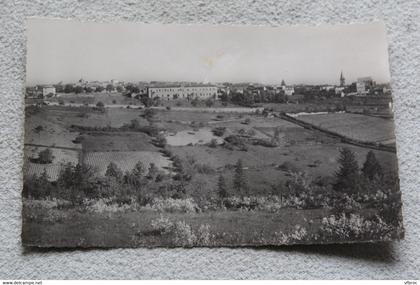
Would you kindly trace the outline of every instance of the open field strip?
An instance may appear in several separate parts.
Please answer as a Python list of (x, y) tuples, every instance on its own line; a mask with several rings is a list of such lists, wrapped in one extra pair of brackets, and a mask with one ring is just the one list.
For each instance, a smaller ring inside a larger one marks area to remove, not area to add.
[(162, 156), (161, 152), (143, 151), (112, 151), (110, 152), (89, 152), (84, 155), (84, 163), (95, 167), (100, 175), (104, 175), (106, 171), (107, 167), (110, 162), (114, 162), (121, 170), (126, 171), (130, 171), (133, 169), (137, 162), (141, 161), (146, 169), (149, 167), (150, 163), (154, 163), (160, 169), (167, 172), (167, 168), (171, 166), (171, 161), (167, 158)]
[(54, 155), (53, 163), (47, 164), (34, 163), (30, 159), (37, 159), (39, 151), (45, 150), (48, 147), (32, 146), (25, 145), (25, 157), (27, 158), (24, 163), (24, 176), (30, 176), (35, 174), (39, 176), (45, 170), (48, 176), (48, 179), (52, 181), (57, 180), (59, 174), (61, 170), (66, 163), (70, 163), (77, 164), (79, 160), (79, 155), (80, 151), (76, 149), (63, 148), (59, 148), (49, 147), (52, 152), (53, 157)]

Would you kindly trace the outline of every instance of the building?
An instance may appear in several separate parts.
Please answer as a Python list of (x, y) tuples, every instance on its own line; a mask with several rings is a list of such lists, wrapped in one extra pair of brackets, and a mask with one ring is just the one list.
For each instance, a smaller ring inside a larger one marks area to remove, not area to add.
[(356, 83), (356, 87), (357, 93), (359, 96), (363, 96), (368, 94), (371, 89), (375, 86), (375, 82), (373, 81), (371, 77), (364, 77), (362, 78), (358, 78)]
[(295, 92), (295, 91), (293, 86), (282, 86), (282, 88), (284, 92), (284, 94), (288, 96), (292, 96)]
[(42, 86), (42, 94), (44, 98), (49, 97), (57, 96), (56, 95), (56, 88), (54, 86), (50, 85), (44, 85), (46, 86)]
[(208, 85), (204, 85), (184, 86), (179, 85), (175, 86), (156, 86), (148, 88), (148, 98), (154, 98), (158, 97), (159, 98), (168, 100), (181, 98), (190, 99), (196, 98), (200, 99), (215, 98), (216, 100), (217, 96), (218, 89), (216, 86)]
[(345, 79), (343, 75), (343, 72), (341, 72), (340, 77), (340, 87), (344, 87), (345, 85)]

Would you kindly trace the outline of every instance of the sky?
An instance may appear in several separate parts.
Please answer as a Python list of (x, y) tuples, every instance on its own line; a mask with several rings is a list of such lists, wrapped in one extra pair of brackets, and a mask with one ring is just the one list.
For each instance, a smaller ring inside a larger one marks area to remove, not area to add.
[(213, 25), (194, 25), (80, 22), (72, 20), (29, 19), (27, 23), (27, 85), (76, 82), (80, 79), (106, 81), (111, 79), (129, 82), (152, 81), (229, 82), (249, 82), (267, 84), (278, 84), (284, 79), (287, 84), (338, 84), (341, 70), (349, 84), (359, 77), (370, 76), (379, 83), (390, 81), (385, 25), (381, 22), (362, 24), (274, 27)]

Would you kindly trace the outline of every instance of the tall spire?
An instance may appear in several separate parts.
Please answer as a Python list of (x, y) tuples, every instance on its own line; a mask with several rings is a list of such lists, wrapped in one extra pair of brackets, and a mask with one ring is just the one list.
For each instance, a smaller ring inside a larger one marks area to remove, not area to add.
[(340, 79), (340, 85), (342, 88), (345, 84), (345, 79), (343, 75), (343, 73), (341, 70)]

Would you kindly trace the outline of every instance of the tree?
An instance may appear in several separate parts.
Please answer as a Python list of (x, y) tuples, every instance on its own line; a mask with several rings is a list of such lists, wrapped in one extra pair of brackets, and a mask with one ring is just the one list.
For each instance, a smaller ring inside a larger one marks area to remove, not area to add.
[(150, 163), (149, 167), (148, 172), (147, 178), (153, 181), (155, 181), (158, 174), (158, 169), (154, 163)]
[(369, 151), (366, 157), (366, 160), (363, 165), (362, 170), (363, 175), (370, 180), (374, 179), (375, 178), (379, 178), (383, 177), (383, 175), (382, 168), (375, 155), (373, 151)]
[(123, 172), (114, 162), (110, 162), (105, 173), (105, 176), (108, 177), (113, 177), (119, 181), (121, 180), (123, 176)]
[(208, 107), (212, 107), (214, 105), (214, 101), (210, 98), (208, 98), (205, 102), (206, 106)]
[(247, 193), (245, 193), (247, 190), (247, 185), (245, 176), (243, 172), (243, 166), (242, 161), (243, 160), (239, 159), (236, 164), (235, 167), (233, 181), (233, 187), (236, 191), (238, 194), (243, 195)]
[(123, 87), (119, 85), (116, 87), (117, 92), (121, 93), (123, 91)]
[(106, 91), (110, 92), (114, 90), (114, 86), (112, 84), (108, 84), (106, 87)]
[(218, 179), (218, 184), (217, 182), (218, 190), (218, 194), (221, 199), (228, 197), (228, 193), (226, 184), (225, 179), (223, 175), (220, 175)]
[(339, 165), (340, 165), (338, 170), (335, 174), (336, 182), (334, 185), (334, 189), (338, 191), (343, 191), (356, 192), (358, 189), (360, 177), (359, 171), (359, 167), (354, 153), (350, 149), (345, 147), (340, 150), (340, 155), (338, 161)]
[(150, 108), (146, 108), (144, 111), (144, 115), (143, 113), (144, 118), (145, 118), (150, 122), (156, 114), (156, 111), (155, 110)]
[(199, 101), (197, 97), (196, 96), (193, 100), (192, 98), (191, 104), (194, 108), (195, 107), (198, 105)]
[(96, 87), (95, 91), (98, 92), (102, 92), (104, 89), (104, 87), (99, 85), (99, 86)]
[(38, 155), (38, 159), (37, 161), (42, 164), (48, 164), (53, 162), (54, 157), (52, 153), (51, 149), (47, 148), (46, 149), (39, 152)]
[(136, 176), (137, 177), (142, 177), (145, 173), (145, 168), (142, 162), (140, 161), (138, 161), (134, 167), (132, 171), (132, 175)]
[(66, 84), (64, 88), (64, 93), (70, 93), (74, 92), (74, 88), (72, 84)]
[(75, 94), (78, 94), (83, 92), (84, 90), (84, 88), (80, 86), (75, 86), (74, 89)]
[(104, 108), (104, 103), (102, 101), (98, 101), (96, 105), (96, 107), (100, 108)]

